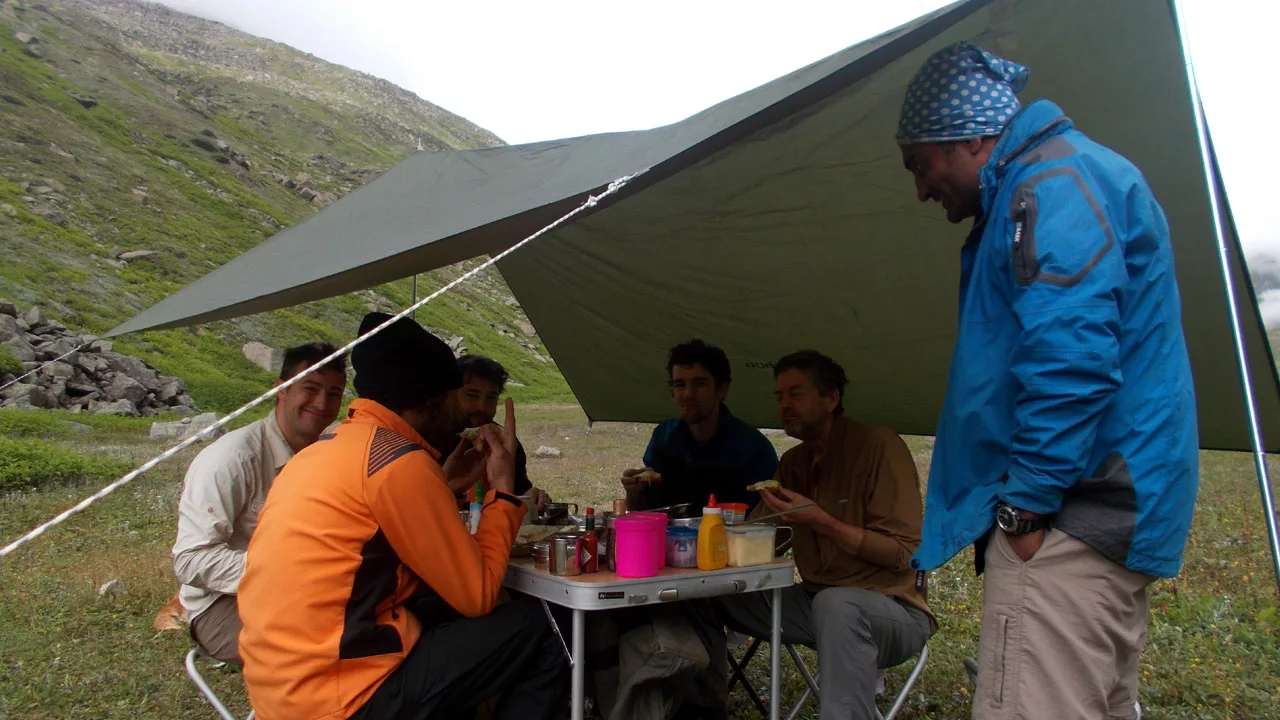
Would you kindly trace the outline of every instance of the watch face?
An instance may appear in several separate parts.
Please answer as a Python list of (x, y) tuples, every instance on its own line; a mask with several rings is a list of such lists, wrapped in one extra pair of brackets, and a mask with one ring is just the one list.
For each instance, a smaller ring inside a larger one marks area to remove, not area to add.
[(1002, 505), (997, 508), (997, 524), (1004, 532), (1011, 533), (1017, 529), (1018, 523), (1016, 512), (1011, 506), (1006, 505)]

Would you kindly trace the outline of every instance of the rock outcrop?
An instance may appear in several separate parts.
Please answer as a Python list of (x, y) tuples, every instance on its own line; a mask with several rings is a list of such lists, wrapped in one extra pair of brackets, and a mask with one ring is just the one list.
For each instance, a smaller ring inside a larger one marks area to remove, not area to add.
[(0, 300), (0, 345), (22, 364), (23, 372), (13, 372), (17, 368), (0, 369), (0, 385), (7, 384), (29, 371), (39, 369), (0, 391), (0, 407), (26, 409), (54, 409), (134, 416), (151, 416), (166, 412), (190, 415), (199, 411), (181, 379), (162, 375), (154, 368), (137, 358), (115, 352), (111, 342), (72, 332), (59, 323), (46, 318), (37, 307), (21, 312), (12, 302)]

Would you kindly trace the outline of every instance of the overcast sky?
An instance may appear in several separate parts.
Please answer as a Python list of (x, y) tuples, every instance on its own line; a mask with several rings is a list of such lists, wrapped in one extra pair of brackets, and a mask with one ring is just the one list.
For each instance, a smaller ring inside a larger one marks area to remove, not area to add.
[[(406, 0), (163, 0), (164, 4), (299, 48), (322, 58), (385, 78), (491, 131), (511, 144), (611, 131), (643, 129), (673, 122), (946, 4), (935, 0), (734, 0), (646, 0), (639, 2), (568, 0), (473, 0), (466, 2)], [(1274, 89), (1278, 64), (1272, 49), (1280, 29), (1280, 3), (1275, 0), (1182, 0), (1191, 29), (1195, 65), (1239, 230), (1247, 248), (1280, 254), (1280, 200), (1276, 196), (1276, 124), (1280, 117), (1280, 95)]]

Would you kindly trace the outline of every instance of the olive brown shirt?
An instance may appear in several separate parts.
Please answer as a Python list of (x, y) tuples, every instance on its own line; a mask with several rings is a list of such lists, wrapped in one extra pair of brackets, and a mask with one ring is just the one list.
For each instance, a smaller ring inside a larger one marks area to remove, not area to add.
[(863, 529), (863, 541), (854, 553), (804, 523), (794, 524), (793, 555), (805, 588), (814, 591), (830, 587), (850, 586), (875, 591), (900, 599), (930, 615), (926, 599), (927, 590), (923, 580), (910, 566), (910, 560), (921, 541), (923, 510), (917, 467), (904, 441), (891, 428), (867, 425), (836, 415), (824, 456), (815, 459), (813, 443), (805, 442), (782, 455), (776, 478), (782, 487), (811, 499), (836, 520)]

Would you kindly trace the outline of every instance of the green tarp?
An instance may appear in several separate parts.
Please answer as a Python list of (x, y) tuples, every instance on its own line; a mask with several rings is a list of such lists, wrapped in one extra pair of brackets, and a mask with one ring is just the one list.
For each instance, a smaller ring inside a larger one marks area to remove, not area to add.
[[(948, 7), (675, 124), (653, 130), (473, 151), (417, 154), (314, 217), (279, 235), (113, 330), (111, 334), (187, 325), (269, 310), (349, 292), (510, 247), (621, 175), (651, 169), (615, 198), (511, 255), (498, 265), (592, 420), (656, 421), (672, 414), (663, 371), (668, 347), (696, 335), (725, 348), (733, 363), (732, 409), (757, 426), (777, 426), (769, 363), (788, 352), (809, 346), (837, 357), (852, 378), (846, 403), (853, 415), (912, 434), (932, 434), (939, 413), (956, 325), (958, 254), (968, 227), (948, 225), (939, 206), (919, 204), (892, 137), (906, 82), (929, 53), (955, 40), (969, 39), (1032, 68), (1023, 98), (1051, 97), (1087, 134), (1127, 156), (1144, 171), (1170, 219), (1195, 377), (1203, 448), (1249, 449), (1250, 441), (1225, 290), (1175, 14), (1167, 0), (969, 0)], [(1227, 246), (1267, 450), (1280, 450), (1280, 390), (1234, 228), (1227, 227)]]

